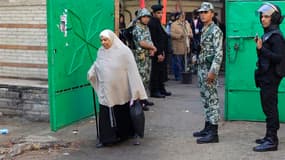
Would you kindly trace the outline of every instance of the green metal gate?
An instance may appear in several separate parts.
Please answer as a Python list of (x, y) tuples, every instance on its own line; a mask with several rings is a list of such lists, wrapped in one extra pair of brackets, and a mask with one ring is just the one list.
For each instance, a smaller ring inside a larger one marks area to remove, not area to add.
[[(254, 75), (254, 71), (256, 67), (256, 62), (257, 60), (255, 43), (253, 39), (257, 33), (260, 37), (263, 33), (263, 30), (259, 21), (259, 15), (254, 12), (260, 7), (263, 2), (272, 2), (279, 5), (281, 9), (285, 12), (285, 1), (272, 1), (250, 0), (227, 0), (226, 3), (226, 65), (226, 76), (225, 99), (225, 120), (241, 120), (260, 121), (264, 121), (265, 117), (262, 111), (259, 94), (259, 89), (255, 88)], [(285, 122), (285, 82), (283, 80), (279, 89), (279, 104), (280, 120)], [(285, 34), (285, 28), (284, 23), (281, 28)]]
[(108, 28), (114, 30), (114, 0), (47, 0), (48, 39), (48, 69), (49, 91), (50, 113), (51, 129), (55, 131), (62, 127), (90, 116), (94, 114), (94, 96), (92, 92), (92, 88), (87, 80), (87, 71), (92, 64), (96, 57), (98, 49), (100, 45), (99, 34), (102, 30)]

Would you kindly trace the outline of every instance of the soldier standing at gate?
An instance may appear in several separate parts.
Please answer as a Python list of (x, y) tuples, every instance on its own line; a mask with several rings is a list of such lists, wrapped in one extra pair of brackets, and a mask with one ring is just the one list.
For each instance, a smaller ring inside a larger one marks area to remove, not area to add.
[(198, 61), (198, 78), (200, 90), (200, 93), (204, 107), (205, 117), (205, 127), (203, 130), (193, 133), (193, 137), (202, 137), (196, 140), (198, 144), (207, 143), (215, 143), (219, 142), (218, 133), (219, 107), (219, 100), (217, 90), (217, 85), (218, 75), (222, 61), (223, 57), (223, 51), (222, 47), (223, 43), (223, 34), (219, 27), (213, 22), (214, 12), (214, 8), (212, 4), (207, 2), (203, 2), (200, 9), (198, 11), (200, 15), (201, 21), (203, 22), (204, 26), (202, 30), (201, 41), (200, 46), (201, 48)]
[(278, 89), (282, 78), (285, 74), (285, 70), (284, 66), (285, 62), (285, 41), (283, 36), (278, 26), (282, 23), (284, 16), (281, 15), (281, 11), (279, 7), (270, 3), (264, 3), (258, 10), (260, 17), (260, 21), (264, 30), (264, 35), (260, 38), (256, 37), (255, 42), (256, 40), (257, 54), (258, 58), (257, 65), (257, 69), (255, 72), (255, 77), (256, 87), (260, 88), (260, 95), (262, 107), (263, 111), (266, 116), (266, 133), (264, 138), (259, 139), (255, 140), (258, 145), (252, 149), (257, 152), (272, 151), (276, 151), (278, 148), (278, 139), (277, 132), (280, 126), (278, 110)]
[(148, 24), (151, 35), (151, 38), (157, 50), (151, 60), (152, 61), (152, 65), (150, 79), (150, 96), (152, 97), (159, 98), (163, 98), (166, 96), (170, 96), (172, 92), (169, 92), (166, 90), (164, 82), (167, 81), (167, 57), (166, 57), (168, 53), (168, 37), (167, 33), (161, 23), (163, 6), (159, 4), (157, 5), (153, 5), (151, 6), (152, 10), (152, 14), (153, 16), (150, 20), (149, 24)]
[[(137, 22), (136, 22), (132, 32), (133, 38), (135, 44), (135, 48), (133, 51), (139, 72), (143, 81), (143, 82), (145, 89), (149, 88), (150, 75), (151, 67), (151, 62), (150, 57), (153, 56), (157, 49), (156, 48), (153, 44), (148, 26), (146, 25), (148, 24), (150, 20), (151, 14), (146, 8), (143, 8), (138, 11), (137, 20)], [(146, 100), (143, 101), (144, 110), (148, 110), (150, 109), (146, 106), (149, 105), (154, 105), (154, 103)]]

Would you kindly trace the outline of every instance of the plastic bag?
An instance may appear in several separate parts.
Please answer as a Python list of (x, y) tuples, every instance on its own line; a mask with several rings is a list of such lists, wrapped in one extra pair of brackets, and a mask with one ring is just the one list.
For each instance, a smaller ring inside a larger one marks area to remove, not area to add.
[(136, 100), (133, 104), (133, 105), (130, 106), (130, 114), (132, 121), (133, 127), (136, 135), (140, 136), (142, 138), (144, 137), (145, 121), (145, 117), (144, 112), (142, 108), (142, 106), (140, 102), (141, 101)]

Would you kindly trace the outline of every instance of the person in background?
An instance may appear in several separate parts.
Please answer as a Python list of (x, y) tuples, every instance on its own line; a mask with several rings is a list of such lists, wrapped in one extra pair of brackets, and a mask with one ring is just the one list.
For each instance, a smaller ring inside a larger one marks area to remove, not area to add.
[(258, 139), (257, 138), (256, 143), (260, 145), (253, 148), (253, 151), (259, 152), (272, 151), (276, 151), (278, 148), (278, 139), (277, 132), (280, 127), (278, 108), (278, 90), (282, 76), (284, 76), (285, 69), (280, 64), (284, 64), (285, 45), (285, 41), (283, 36), (280, 30), (279, 26), (282, 22), (284, 17), (281, 13), (281, 9), (276, 5), (269, 3), (264, 3), (258, 10), (260, 17), (260, 21), (264, 30), (264, 35), (261, 37), (263, 38), (255, 37), (258, 61), (257, 62), (257, 68), (255, 72), (255, 77), (256, 87), (260, 88), (260, 98), (263, 111), (266, 117), (266, 133), (264, 138)]
[[(176, 13), (171, 13), (170, 18), (166, 26), (166, 30), (168, 37), (168, 56), (166, 64), (167, 62), (167, 66), (168, 68), (171, 68), (172, 64), (173, 54), (173, 50), (171, 36), (171, 27), (172, 23), (176, 21)], [(172, 75), (173, 73), (172, 69), (170, 69), (171, 73)], [(166, 74), (168, 74), (167, 72)]]
[(186, 59), (185, 58), (185, 54), (189, 54), (190, 52), (190, 40), (193, 36), (192, 30), (190, 24), (185, 19), (185, 14), (182, 12), (176, 14), (176, 19), (177, 19), (172, 25), (171, 30), (171, 34), (173, 53), (173, 61), (172, 63), (175, 80), (179, 81), (183, 78), (182, 77), (181, 73), (185, 71), (184, 63)]
[(119, 39), (125, 43), (123, 44), (126, 44), (126, 40), (125, 40), (123, 35), (123, 31), (126, 27), (125, 20), (125, 18), (123, 14), (120, 14), (119, 21)]
[(171, 36), (171, 27), (172, 23), (176, 21), (176, 14), (175, 13), (171, 13), (169, 21), (167, 23), (166, 27), (166, 31), (169, 36)]
[(123, 14), (120, 14), (119, 19), (119, 27), (120, 31), (121, 29), (125, 29), (126, 27), (125, 18)]
[[(192, 28), (193, 34), (193, 38), (191, 40), (190, 47), (191, 45), (192, 58), (194, 62), (198, 62), (195, 60), (198, 59), (199, 54), (200, 50), (200, 41), (203, 25), (203, 24), (199, 16), (198, 8), (197, 10), (196, 8), (193, 12), (192, 20), (190, 22)], [(197, 63), (193, 63), (193, 66), (192, 71), (195, 73), (197, 73)]]
[(98, 96), (100, 106), (99, 119), (99, 142), (95, 147), (102, 147), (106, 145), (113, 144), (126, 139), (134, 135), (134, 130), (130, 114), (130, 102), (147, 99), (147, 95), (137, 68), (133, 54), (129, 48), (123, 44), (115, 34), (115, 33), (107, 29), (100, 32), (100, 38), (102, 46), (99, 48), (97, 58), (96, 60), (89, 70), (87, 76)]
[(205, 126), (203, 130), (193, 133), (193, 137), (202, 137), (197, 139), (197, 144), (210, 143), (215, 143), (219, 142), (218, 131), (218, 123), (220, 116), (219, 103), (219, 99), (217, 90), (217, 86), (218, 76), (223, 57), (223, 34), (219, 27), (213, 22), (214, 12), (214, 7), (212, 3), (207, 2), (203, 2), (200, 9), (197, 11), (200, 13), (200, 17), (204, 27), (203, 27), (201, 36), (201, 40), (200, 44), (201, 48), (198, 61), (198, 81), (200, 89), (200, 93), (204, 109), (205, 119)]
[(193, 15), (191, 23), (190, 23), (192, 28), (193, 34), (193, 38), (197, 40), (199, 44), (200, 40), (200, 37), (202, 32), (203, 24), (200, 18), (199, 14), (198, 9), (196, 9), (193, 11)]
[(162, 16), (162, 10), (163, 6), (159, 4), (151, 6), (152, 10), (152, 12), (153, 18), (152, 16), (148, 25), (151, 34), (151, 38), (155, 47), (157, 48), (157, 50), (152, 58), (152, 63), (150, 79), (150, 96), (156, 98), (163, 98), (166, 96), (170, 96), (172, 92), (169, 92), (166, 90), (164, 82), (168, 81), (167, 80), (167, 57), (166, 57), (168, 53), (168, 36), (165, 30), (162, 26), (161, 22)]

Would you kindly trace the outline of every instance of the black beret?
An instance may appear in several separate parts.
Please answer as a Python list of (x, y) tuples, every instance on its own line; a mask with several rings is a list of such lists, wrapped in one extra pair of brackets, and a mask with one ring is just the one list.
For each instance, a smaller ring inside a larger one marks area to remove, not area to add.
[(151, 8), (153, 11), (154, 12), (159, 11), (163, 9), (163, 6), (159, 4), (155, 4), (157, 5), (152, 5)]

